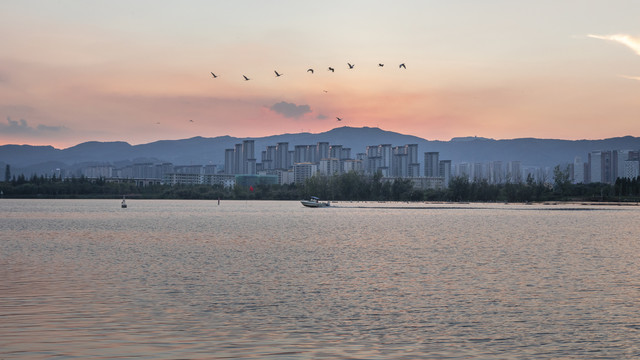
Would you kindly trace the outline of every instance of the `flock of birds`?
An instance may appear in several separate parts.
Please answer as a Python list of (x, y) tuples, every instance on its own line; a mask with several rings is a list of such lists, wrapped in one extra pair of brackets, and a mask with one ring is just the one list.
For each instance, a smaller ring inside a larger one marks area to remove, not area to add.
[[(276, 70), (274, 70), (275, 76), (276, 77), (280, 77), (285, 74), (280, 73)], [(348, 69), (354, 69), (355, 65), (356, 64), (347, 63)], [(405, 63), (401, 63), (398, 67), (400, 69), (406, 69), (406, 67)], [(326, 69), (328, 70), (326, 71), (335, 72), (335, 68), (330, 66)], [(243, 74), (242, 76), (244, 80), (244, 81), (248, 81), (252, 79)], [(210, 72), (213, 79), (220, 77), (217, 75), (213, 72)], [(306, 71), (312, 74), (314, 74), (314, 68), (310, 68)], [(382, 62), (377, 65), (381, 68), (385, 66)], [(336, 117), (337, 121), (342, 121), (342, 118), (338, 117)], [(325, 89), (324, 92), (328, 92)], [(193, 122), (193, 119), (189, 121)]]
[[(356, 64), (347, 63), (348, 67), (348, 69), (354, 69), (355, 65)], [(274, 70), (275, 76), (279, 77), (285, 74), (280, 73), (276, 70)], [(406, 69), (406, 67), (405, 63), (401, 63), (399, 66), (400, 69)], [(242, 76), (245, 81), (247, 81), (251, 80), (250, 78), (243, 74)], [(327, 70), (331, 72), (335, 72), (335, 68), (330, 66)], [(219, 76), (214, 73), (215, 72), (210, 72), (212, 76), (212, 78), (218, 78)], [(310, 68), (306, 71), (314, 74), (314, 68)], [(382, 67), (386, 66), (382, 63), (378, 63), (378, 67)]]

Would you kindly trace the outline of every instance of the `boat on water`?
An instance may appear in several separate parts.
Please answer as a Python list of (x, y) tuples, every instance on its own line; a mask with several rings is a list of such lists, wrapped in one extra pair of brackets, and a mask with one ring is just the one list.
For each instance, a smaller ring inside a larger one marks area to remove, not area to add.
[(330, 206), (330, 202), (323, 202), (319, 201), (319, 198), (313, 196), (308, 200), (301, 200), (302, 205), (309, 207), (317, 208), (318, 207), (326, 207)]
[(121, 208), (127, 208), (127, 204), (126, 203), (124, 195), (121, 203)]

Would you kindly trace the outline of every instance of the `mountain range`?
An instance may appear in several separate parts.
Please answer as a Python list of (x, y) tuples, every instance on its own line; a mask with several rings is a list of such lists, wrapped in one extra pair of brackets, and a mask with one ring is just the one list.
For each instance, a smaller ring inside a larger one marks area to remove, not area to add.
[(524, 138), (504, 140), (498, 140), (476, 137), (454, 138), (449, 141), (433, 141), (414, 136), (368, 127), (339, 127), (326, 132), (314, 134), (305, 132), (301, 133), (276, 135), (256, 138), (238, 138), (229, 136), (209, 137), (196, 137), (178, 140), (162, 140), (145, 144), (131, 145), (125, 142), (102, 142), (94, 141), (86, 142), (64, 149), (57, 149), (51, 146), (13, 145), (0, 145), (0, 166), (10, 165), (12, 174), (46, 174), (57, 168), (70, 170), (94, 164), (110, 164), (121, 166), (141, 162), (170, 162), (176, 165), (205, 165), (209, 164), (224, 165), (224, 151), (245, 140), (255, 140), (255, 157), (260, 162), (260, 153), (268, 146), (283, 142), (289, 143), (289, 150), (293, 150), (295, 145), (314, 145), (319, 142), (328, 142), (332, 145), (340, 145), (351, 149), (352, 158), (358, 153), (364, 153), (367, 146), (385, 144), (400, 146), (407, 144), (418, 144), (419, 156), (422, 163), (424, 152), (439, 152), (440, 160), (452, 160), (453, 164), (464, 162), (474, 163), (500, 160), (504, 162), (518, 160), (525, 166), (552, 166), (571, 163), (577, 155), (587, 162), (587, 153), (597, 150), (640, 150), (640, 138), (629, 136), (611, 138), (599, 140), (569, 140)]

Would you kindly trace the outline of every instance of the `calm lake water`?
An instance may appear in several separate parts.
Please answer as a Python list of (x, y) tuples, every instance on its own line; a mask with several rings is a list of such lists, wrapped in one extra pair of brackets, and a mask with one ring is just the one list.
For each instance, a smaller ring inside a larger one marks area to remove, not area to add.
[(640, 357), (640, 206), (624, 206), (465, 204), (337, 203), (334, 208), (308, 209), (298, 202), (214, 201), (160, 201), (130, 200), (128, 209), (120, 209), (120, 200), (0, 200), (0, 359), (102, 359), (125, 358), (162, 359), (615, 359)]

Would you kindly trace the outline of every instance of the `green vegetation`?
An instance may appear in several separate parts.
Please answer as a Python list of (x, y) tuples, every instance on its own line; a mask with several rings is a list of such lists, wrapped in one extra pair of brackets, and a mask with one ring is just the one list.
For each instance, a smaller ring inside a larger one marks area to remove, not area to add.
[(324, 199), (338, 201), (443, 201), (466, 202), (531, 202), (554, 201), (631, 201), (636, 202), (640, 200), (640, 178), (630, 179), (619, 178), (614, 185), (600, 183), (582, 184), (570, 184), (568, 172), (557, 166), (554, 171), (554, 184), (536, 182), (530, 177), (523, 183), (490, 184), (485, 180), (471, 182), (467, 178), (457, 177), (452, 179), (448, 188), (440, 190), (430, 189), (422, 190), (414, 189), (410, 179), (397, 179), (393, 181), (386, 181), (379, 173), (373, 176), (366, 176), (353, 172), (332, 176), (317, 175), (307, 180), (304, 184), (278, 185), (257, 184), (251, 187), (238, 185), (232, 188), (225, 188), (219, 185), (159, 185), (137, 186), (134, 181), (108, 182), (104, 179), (90, 179), (83, 177), (62, 179), (55, 177), (34, 176), (28, 179), (21, 175), (0, 183), (0, 190), (5, 198), (77, 198), (110, 199), (119, 198), (125, 195), (129, 198), (154, 199), (197, 199), (214, 200), (218, 199), (255, 200), (297, 200), (314, 195)]

